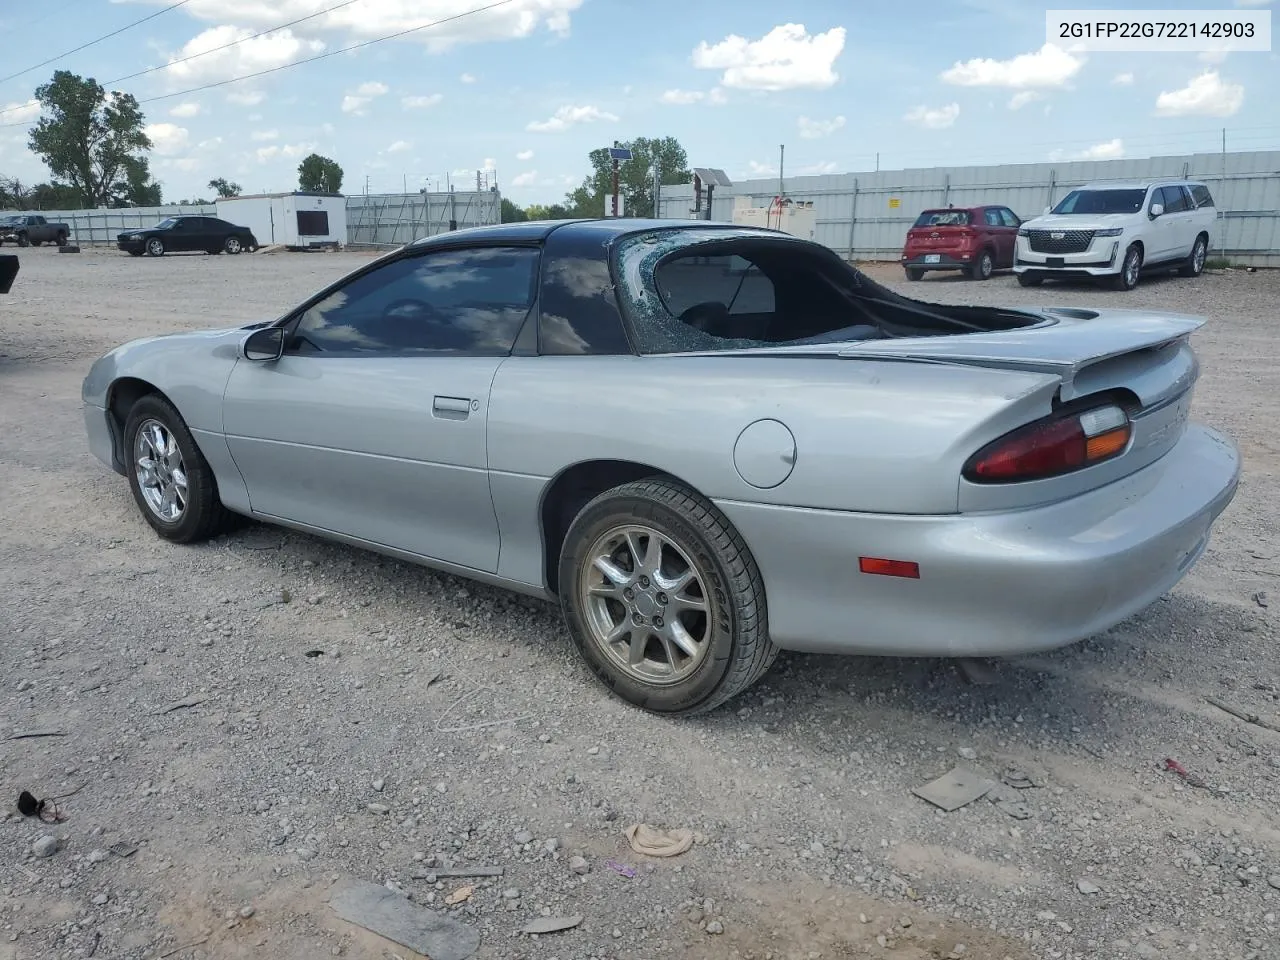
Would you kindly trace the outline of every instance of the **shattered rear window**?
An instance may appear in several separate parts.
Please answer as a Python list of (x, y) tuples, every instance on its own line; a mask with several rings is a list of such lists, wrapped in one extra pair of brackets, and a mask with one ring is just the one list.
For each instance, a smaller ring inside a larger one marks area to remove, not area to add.
[(948, 209), (928, 211), (921, 213), (914, 224), (915, 227), (950, 226), (963, 226), (970, 225), (971, 221), (970, 211), (964, 210), (956, 210)]

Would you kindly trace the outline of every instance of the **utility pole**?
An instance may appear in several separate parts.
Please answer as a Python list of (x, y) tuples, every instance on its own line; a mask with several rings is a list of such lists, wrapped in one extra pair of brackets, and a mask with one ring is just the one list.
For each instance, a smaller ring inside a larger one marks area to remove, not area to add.
[(660, 218), (661, 173), (659, 160), (655, 157), (653, 168), (653, 210), (652, 214), (654, 218)]
[(779, 198), (781, 199), (785, 194), (783, 170), (784, 172), (785, 145), (780, 145), (779, 185)]

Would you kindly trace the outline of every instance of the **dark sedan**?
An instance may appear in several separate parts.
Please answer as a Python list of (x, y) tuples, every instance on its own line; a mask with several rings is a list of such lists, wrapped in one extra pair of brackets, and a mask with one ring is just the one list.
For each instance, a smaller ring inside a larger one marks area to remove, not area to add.
[(238, 254), (245, 250), (254, 251), (259, 245), (251, 230), (217, 218), (200, 216), (169, 217), (152, 227), (122, 232), (117, 237), (117, 247), (133, 256), (160, 256), (168, 252), (194, 252)]

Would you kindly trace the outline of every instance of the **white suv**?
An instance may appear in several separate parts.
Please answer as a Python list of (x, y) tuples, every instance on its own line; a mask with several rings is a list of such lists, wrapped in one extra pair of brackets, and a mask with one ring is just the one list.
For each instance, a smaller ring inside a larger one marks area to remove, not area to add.
[(1209, 190), (1204, 183), (1179, 180), (1092, 183), (1073, 190), (1043, 216), (1024, 222), (1018, 230), (1013, 268), (1021, 286), (1034, 286), (1049, 278), (1089, 276), (1108, 279), (1115, 288), (1128, 291), (1137, 285), (1141, 271), (1176, 268), (1181, 275), (1195, 277), (1203, 270), (1216, 211)]

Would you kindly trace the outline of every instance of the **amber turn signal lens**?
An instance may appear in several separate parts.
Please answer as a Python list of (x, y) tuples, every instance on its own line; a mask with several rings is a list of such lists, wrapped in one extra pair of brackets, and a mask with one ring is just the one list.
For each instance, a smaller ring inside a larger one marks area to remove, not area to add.
[(1088, 439), (1086, 443), (1086, 460), (1091, 461), (1107, 458), (1122, 450), (1128, 444), (1130, 433), (1129, 427), (1127, 426), (1113, 430)]

